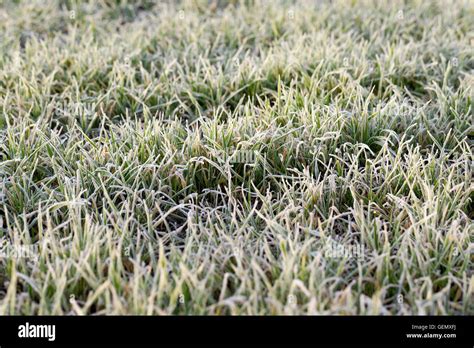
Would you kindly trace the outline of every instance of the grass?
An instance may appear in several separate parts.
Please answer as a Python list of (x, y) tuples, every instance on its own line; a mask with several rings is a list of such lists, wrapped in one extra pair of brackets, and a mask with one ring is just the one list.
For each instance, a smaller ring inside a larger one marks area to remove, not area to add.
[[(0, 10), (0, 238), (4, 249), (0, 262), (0, 314), (210, 314), (217, 315), (240, 314), (474, 314), (473, 225), (474, 214), (473, 155), (474, 7), (472, 1), (203, 1), (3, 1)], [(27, 257), (20, 257), (18, 250), (27, 250)]]

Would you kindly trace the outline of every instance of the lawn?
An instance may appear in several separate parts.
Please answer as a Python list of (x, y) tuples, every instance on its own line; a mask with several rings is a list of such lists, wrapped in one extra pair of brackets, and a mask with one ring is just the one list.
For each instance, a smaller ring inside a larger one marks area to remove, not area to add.
[(473, 179), (474, 151), (474, 1), (465, 0), (355, 1), (211, 0), (158, 1), (4, 0), (0, 2), (0, 314), (68, 315), (117, 314), (194, 314), (203, 315), (348, 314), (435, 315), (474, 314), (474, 183)]

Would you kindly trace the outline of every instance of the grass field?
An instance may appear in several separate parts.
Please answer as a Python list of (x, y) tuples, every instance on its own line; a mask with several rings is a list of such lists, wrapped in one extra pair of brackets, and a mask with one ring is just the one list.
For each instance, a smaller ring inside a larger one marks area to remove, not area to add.
[(18, 1), (0, 1), (0, 308), (0, 314), (388, 314), (474, 314), (474, 196), (473, 169), (474, 1), (267, 1), (263, 0), (221, 1), (74, 1), (70, 0)]

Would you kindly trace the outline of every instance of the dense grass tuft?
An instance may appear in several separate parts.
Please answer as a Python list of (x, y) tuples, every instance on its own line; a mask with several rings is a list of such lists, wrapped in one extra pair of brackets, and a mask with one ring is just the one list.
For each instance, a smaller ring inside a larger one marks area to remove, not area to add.
[[(474, 7), (472, 1), (267, 1), (263, 0), (193, 1), (7, 1), (0, 5), (0, 236), (3, 255), (0, 259), (0, 314), (474, 314), (474, 280), (472, 248), (474, 227), (473, 138)], [(10, 253), (23, 247), (32, 252), (24, 258)], [(338, 249), (351, 251), (341, 256)]]

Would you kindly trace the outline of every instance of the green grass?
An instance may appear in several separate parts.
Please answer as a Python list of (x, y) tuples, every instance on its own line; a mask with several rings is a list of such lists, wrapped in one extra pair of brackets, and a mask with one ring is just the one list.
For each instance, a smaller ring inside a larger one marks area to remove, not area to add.
[[(474, 204), (473, 165), (474, 5), (473, 1), (230, 1), (12, 1), (4, 0), (0, 6), (0, 237), (5, 255), (0, 258), (0, 314), (435, 314), (474, 314), (473, 232)], [(361, 255), (337, 255), (338, 248), (361, 251)], [(11, 253), (22, 247), (32, 251), (26, 258)]]

